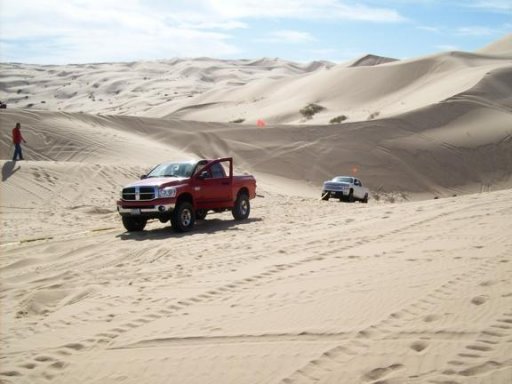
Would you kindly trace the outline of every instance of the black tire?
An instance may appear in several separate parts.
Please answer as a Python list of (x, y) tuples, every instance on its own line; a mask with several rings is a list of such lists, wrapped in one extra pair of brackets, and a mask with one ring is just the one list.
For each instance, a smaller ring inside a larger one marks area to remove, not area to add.
[(322, 200), (327, 201), (328, 201), (330, 197), (330, 193), (325, 191), (323, 191), (321, 197)]
[(250, 201), (248, 196), (244, 193), (240, 193), (237, 197), (235, 204), (232, 210), (232, 213), (235, 220), (244, 220), (248, 218), (250, 213)]
[(349, 202), (353, 202), (355, 201), (353, 193), (353, 190), (350, 190), (349, 194), (347, 198), (348, 203)]
[(208, 211), (209, 210), (203, 209), (197, 209), (195, 215), (196, 220), (204, 220), (206, 218)]
[(361, 201), (361, 203), (366, 203), (364, 204), (368, 203), (368, 194), (366, 193), (364, 197)]
[(195, 223), (195, 211), (191, 203), (187, 202), (180, 202), (176, 207), (173, 212), (171, 216), (171, 223), (174, 231), (179, 232), (186, 232), (191, 231)]
[(125, 216), (123, 218), (122, 216), (122, 221), (125, 228), (128, 232), (134, 232), (143, 231), (147, 223), (147, 219), (143, 217)]

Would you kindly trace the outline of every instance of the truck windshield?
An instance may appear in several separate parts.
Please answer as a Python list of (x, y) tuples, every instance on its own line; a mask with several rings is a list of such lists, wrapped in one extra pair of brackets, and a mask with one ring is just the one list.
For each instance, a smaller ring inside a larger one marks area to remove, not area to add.
[(197, 162), (184, 162), (180, 163), (167, 163), (161, 164), (157, 166), (152, 170), (148, 173), (147, 177), (190, 177), (196, 166)]
[(349, 177), (340, 176), (333, 178), (332, 181), (337, 182), (351, 183), (353, 182), (353, 178)]

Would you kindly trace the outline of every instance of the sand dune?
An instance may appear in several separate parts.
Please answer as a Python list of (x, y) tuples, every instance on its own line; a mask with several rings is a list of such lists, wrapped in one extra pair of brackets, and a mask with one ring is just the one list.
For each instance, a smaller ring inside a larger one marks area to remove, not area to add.
[[(44, 67), (21, 64), (1, 64), (0, 96), (10, 104), (0, 112), (0, 277), (0, 383), (9, 383), (337, 383), (452, 383), (509, 383), (512, 376), (512, 71), (508, 37), (475, 53), (452, 52), (403, 61), (368, 56), (340, 66), (322, 62), (297, 64), (275, 59), (224, 61), (204, 58), (153, 62)], [(159, 221), (150, 222), (143, 233), (125, 233), (114, 205), (121, 187), (163, 160), (234, 156), (237, 173), (250, 172), (256, 176), (258, 185), (249, 220), (235, 223), (228, 213), (211, 213), (190, 233), (177, 235)], [(322, 182), (333, 175), (356, 173), (372, 191), (368, 205), (319, 200)], [(13, 163), (10, 131), (17, 121), (23, 126), (25, 161)], [(306, 122), (296, 111), (312, 101), (328, 108)], [(341, 124), (322, 124), (340, 113), (350, 117)], [(268, 120), (264, 128), (254, 125), (256, 117)]]
[(499, 55), (510, 56), (512, 49), (512, 34), (509, 34), (498, 40), (479, 50), (478, 52), (486, 54), (495, 55)]
[[(449, 52), (401, 61), (373, 55), (366, 55), (349, 63), (334, 65), (323, 61), (301, 64), (275, 59), (246, 60), (180, 59), (152, 62), (110, 63), (58, 66), (43, 66), (19, 64), (1, 64), (0, 98), (12, 107), (45, 110), (180, 118), (194, 121), (237, 122), (254, 124), (259, 118), (273, 124), (325, 124), (339, 116), (345, 116), (348, 121), (364, 121), (382, 117), (393, 117), (440, 102), (466, 91), (485, 79), (487, 73), (497, 70), (511, 68), (512, 50), (512, 34), (474, 53)], [(312, 102), (326, 108), (309, 121), (299, 111)]]
[(361, 57), (353, 61), (348, 64), (349, 67), (368, 66), (373, 66), (396, 61), (398, 60), (396, 59), (385, 57), (378, 56), (370, 54), (369, 54)]
[[(116, 213), (107, 213), (94, 230), (53, 233), (52, 239), (3, 243), (0, 267), (2, 275), (2, 381), (9, 383), (56, 382), (151, 383), (252, 383), (457, 382), (506, 383), (511, 374), (512, 271), (511, 266), (512, 194), (506, 191), (439, 200), (389, 205), (352, 205), (276, 195), (263, 190), (265, 197), (254, 200), (253, 216), (246, 224), (236, 224), (224, 215), (213, 215), (190, 235), (178, 236), (156, 223), (143, 234), (129, 235), (112, 223)], [(83, 211), (82, 216), (90, 223), (101, 215)], [(57, 214), (62, 217), (66, 209), (61, 208)]]
[[(185, 59), (176, 59), (148, 62), (116, 63), (102, 63), (74, 65), (32, 65), (16, 63), (0, 63), (0, 99), (11, 108), (25, 108), (39, 110), (155, 116), (160, 117), (173, 110), (175, 104), (211, 89), (221, 87), (238, 87), (257, 78), (277, 79), (331, 67), (332, 63), (321, 61), (302, 64), (276, 59), (246, 60), (220, 60), (207, 58)], [(162, 113), (158, 114), (158, 107), (163, 105), (167, 106)]]
[[(252, 123), (261, 118), (270, 123), (288, 123), (325, 124), (337, 116), (346, 116), (347, 121), (363, 121), (381, 117), (393, 117), (437, 103), (464, 92), (482, 81), (488, 73), (495, 70), (511, 68), (512, 53), (508, 56), (491, 56), (458, 52), (452, 52), (416, 59), (388, 63), (375, 66), (352, 66), (338, 65), (330, 69), (274, 81), (266, 79), (235, 88), (214, 89), (185, 102), (184, 106), (168, 115), (191, 120), (210, 121), (228, 121), (239, 119)], [(299, 111), (311, 102), (326, 108), (308, 121)]]
[[(322, 182), (336, 174), (351, 173), (354, 167), (375, 195), (383, 193), (427, 194), (431, 197), (509, 188), (512, 183), (511, 175), (512, 163), (512, 83), (509, 69), (492, 72), (472, 89), (439, 103), (394, 118), (339, 125), (307, 126), (280, 125), (263, 128), (248, 125), (190, 122), (174, 119), (158, 119), (122, 116), (102, 116), (49, 112), (27, 112), (5, 111), (2, 115), (2, 128), (5, 132), (19, 120), (25, 128), (30, 142), (26, 149), (30, 159), (40, 160), (92, 162), (96, 164), (111, 163), (149, 167), (165, 159), (195, 158), (233, 156), (240, 171), (280, 177), (284, 180), (295, 180), (301, 186), (297, 193), (311, 196), (312, 190), (320, 191)], [(6, 154), (10, 151), (9, 137), (5, 134), (0, 140), (0, 150)]]

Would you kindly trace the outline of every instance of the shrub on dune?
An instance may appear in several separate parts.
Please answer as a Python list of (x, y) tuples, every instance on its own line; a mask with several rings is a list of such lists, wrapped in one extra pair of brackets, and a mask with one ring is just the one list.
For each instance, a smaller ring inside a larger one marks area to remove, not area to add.
[(309, 120), (310, 119), (317, 113), (325, 109), (326, 108), (317, 104), (311, 103), (306, 106), (299, 111), (305, 118)]
[(348, 119), (348, 117), (344, 115), (340, 115), (340, 116), (335, 117), (330, 120), (330, 124), (339, 124)]

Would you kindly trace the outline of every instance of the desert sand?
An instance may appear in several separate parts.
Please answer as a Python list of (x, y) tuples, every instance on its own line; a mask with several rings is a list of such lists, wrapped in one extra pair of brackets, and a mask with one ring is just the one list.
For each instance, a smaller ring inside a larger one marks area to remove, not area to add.
[[(298, 64), (277, 59), (226, 61), (210, 59), (180, 59), (158, 62), (49, 66), (2, 63), (0, 97), (9, 107), (0, 111), (0, 182), (0, 383), (415, 383), (511, 383), (512, 374), (512, 35), (474, 53), (453, 52), (400, 61), (368, 55), (344, 64), (321, 62)], [(166, 223), (151, 222), (143, 233), (126, 233), (114, 208), (121, 188), (161, 161), (234, 156), (237, 173), (254, 173), (259, 184), (249, 220), (236, 223), (229, 213), (211, 214), (188, 234), (175, 234)], [(320, 201), (322, 181), (335, 175), (355, 173), (372, 190), (369, 204)], [(10, 132), (17, 121), (23, 126), (25, 162), (11, 162)], [(298, 111), (310, 102), (327, 108), (307, 121)], [(327, 124), (331, 117), (344, 113), (349, 119), (340, 124)], [(266, 119), (267, 127), (256, 127), (256, 118)]]

